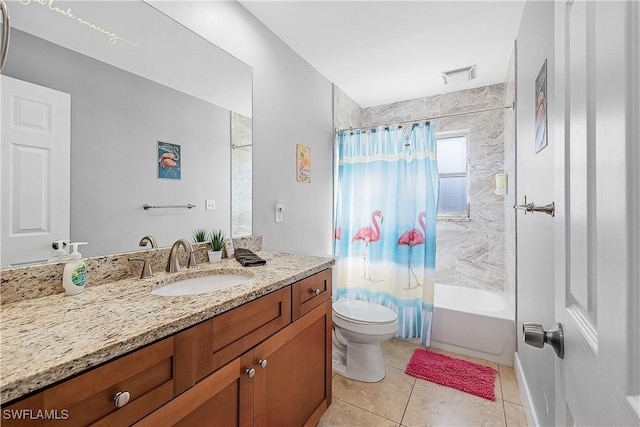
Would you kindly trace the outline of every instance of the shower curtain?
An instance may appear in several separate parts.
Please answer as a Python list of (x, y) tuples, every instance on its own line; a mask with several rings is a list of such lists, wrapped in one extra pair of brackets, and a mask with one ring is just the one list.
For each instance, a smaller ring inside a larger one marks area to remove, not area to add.
[(397, 313), (399, 325), (398, 337), (407, 338), (420, 337), (422, 344), (430, 345), (431, 323), (433, 304), (436, 236), (435, 232), (438, 198), (438, 174), (436, 160), (435, 132), (432, 125), (421, 123), (405, 129), (398, 126), (384, 127), (368, 130), (344, 131), (337, 134), (335, 139), (336, 171), (334, 253), (336, 257), (337, 281), (336, 300), (342, 297), (375, 302), (392, 309)]

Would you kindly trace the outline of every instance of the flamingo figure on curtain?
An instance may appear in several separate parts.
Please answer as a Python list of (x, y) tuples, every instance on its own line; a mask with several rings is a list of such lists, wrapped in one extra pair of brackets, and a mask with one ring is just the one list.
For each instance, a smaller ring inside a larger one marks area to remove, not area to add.
[[(416, 280), (417, 286), (415, 287), (422, 286), (411, 266), (411, 252), (414, 246), (423, 245), (425, 242), (425, 240), (423, 232), (419, 230), (414, 228), (414, 229), (404, 232), (400, 237), (397, 242), (397, 246), (409, 246), (409, 251), (408, 268), (410, 273), (409, 278), (408, 288), (406, 289), (411, 289), (411, 273)], [(424, 219), (426, 216), (426, 212), (424, 211), (419, 214), (418, 219), (422, 230), (426, 232), (425, 227)]]
[(369, 225), (360, 228), (351, 240), (351, 244), (357, 240), (365, 241), (365, 246), (363, 252), (363, 277), (366, 279), (371, 280), (369, 264), (366, 256), (368, 247), (370, 242), (376, 242), (380, 240), (381, 234), (380, 228), (377, 219), (379, 216), (381, 224), (384, 220), (384, 218), (380, 210), (376, 210), (372, 213), (371, 218), (374, 228)]

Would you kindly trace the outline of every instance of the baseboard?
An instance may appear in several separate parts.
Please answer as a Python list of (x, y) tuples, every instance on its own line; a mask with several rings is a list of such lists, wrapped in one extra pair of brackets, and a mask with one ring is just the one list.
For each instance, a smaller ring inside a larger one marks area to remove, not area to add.
[(518, 353), (516, 351), (514, 359), (514, 369), (519, 389), (520, 397), (525, 414), (528, 426), (541, 426), (533, 408), (533, 403), (527, 381), (524, 375)]

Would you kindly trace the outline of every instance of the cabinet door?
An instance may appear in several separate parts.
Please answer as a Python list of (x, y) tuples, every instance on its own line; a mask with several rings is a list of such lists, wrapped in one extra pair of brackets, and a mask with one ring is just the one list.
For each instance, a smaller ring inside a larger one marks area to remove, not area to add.
[(238, 426), (251, 426), (253, 417), (253, 379), (247, 373), (254, 358), (253, 352), (249, 351), (244, 355), (234, 360), (205, 378), (190, 389), (151, 414), (139, 422), (134, 426), (139, 427), (147, 426), (152, 427), (161, 425), (166, 426), (202, 427), (217, 426), (225, 427)]
[(254, 426), (290, 426), (315, 425), (331, 402), (331, 301), (327, 301), (254, 348), (256, 371), (254, 389)]
[[(3, 408), (2, 426), (21, 425), (103, 426), (116, 425), (129, 425), (170, 401), (174, 395), (184, 390), (192, 384), (192, 363), (193, 355), (191, 334), (188, 332), (167, 338), (84, 373), (18, 402)], [(119, 407), (115, 406), (114, 397), (121, 392), (129, 393), (129, 400)]]
[(291, 292), (288, 287), (276, 291), (224, 313), (200, 324), (195, 327), (195, 377), (197, 381), (201, 379), (252, 348), (255, 344), (263, 340), (290, 323), (291, 319)]

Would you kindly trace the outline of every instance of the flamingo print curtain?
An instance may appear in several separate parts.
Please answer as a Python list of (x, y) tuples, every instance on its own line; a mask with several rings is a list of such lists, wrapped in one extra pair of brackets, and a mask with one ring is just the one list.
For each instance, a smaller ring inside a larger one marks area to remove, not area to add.
[(436, 238), (435, 231), (438, 197), (438, 179), (434, 128), (428, 124), (415, 124), (410, 130), (397, 127), (380, 128), (364, 131), (347, 131), (338, 133), (335, 140), (336, 164), (335, 219), (334, 253), (336, 257), (337, 281), (336, 300), (343, 297), (375, 302), (392, 309), (398, 314), (399, 328), (398, 336), (402, 338), (420, 337), (423, 344), (429, 345), (433, 304)]

